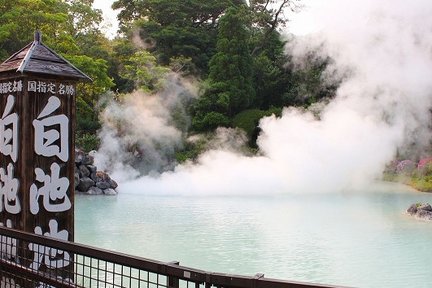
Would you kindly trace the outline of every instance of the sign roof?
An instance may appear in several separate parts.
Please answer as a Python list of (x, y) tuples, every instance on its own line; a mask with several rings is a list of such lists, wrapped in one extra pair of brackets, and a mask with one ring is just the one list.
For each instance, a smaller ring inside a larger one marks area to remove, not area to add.
[(40, 32), (36, 32), (34, 41), (30, 43), (3, 62), (0, 66), (0, 72), (14, 71), (16, 72), (38, 74), (46, 74), (87, 80), (92, 82), (92, 79), (69, 62), (51, 49), (43, 44), (41, 40), (41, 36)]

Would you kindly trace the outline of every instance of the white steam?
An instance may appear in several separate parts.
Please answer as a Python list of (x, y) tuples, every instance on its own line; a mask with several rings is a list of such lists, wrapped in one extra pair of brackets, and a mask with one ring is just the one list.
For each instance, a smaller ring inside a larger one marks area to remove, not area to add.
[(140, 173), (135, 169), (137, 168), (144, 173), (153, 173), (170, 168), (176, 149), (182, 146), (184, 134), (188, 127), (190, 120), (184, 108), (187, 101), (194, 97), (190, 83), (174, 74), (167, 76), (165, 88), (157, 94), (149, 94), (142, 91), (136, 91), (128, 95), (120, 102), (112, 101), (104, 111), (102, 117), (104, 125), (99, 134), (101, 141), (101, 146), (95, 157), (96, 164), (100, 169), (107, 170), (113, 173), (113, 178), (120, 181), (138, 176)]
[[(329, 0), (318, 8), (310, 7), (308, 14), (322, 28), (317, 34), (302, 37), (291, 42), (289, 53), (294, 54), (298, 62), (302, 60), (304, 53), (321, 46), (324, 56), (328, 55), (335, 61), (329, 71), (343, 71), (346, 76), (338, 91), (335, 99), (323, 108), (318, 118), (309, 112), (286, 108), (281, 118), (269, 117), (261, 121), (262, 132), (258, 140), (260, 156), (246, 157), (225, 149), (213, 149), (200, 156), (197, 164), (187, 163), (156, 176), (144, 176), (120, 185), (121, 192), (180, 194), (233, 194), (336, 191), (366, 185), (381, 175), (386, 163), (395, 157), (397, 152), (408, 148), (418, 153), (429, 144), (432, 100), (432, 12), (431, 0), (363, 0), (359, 1)], [(144, 130), (154, 128), (155, 124), (146, 118), (139, 118), (140, 127), (130, 127)], [(174, 133), (166, 137), (167, 142), (175, 144), (178, 138)], [(150, 117), (144, 115), (131, 117)], [(150, 137), (145, 133), (142, 137)]]

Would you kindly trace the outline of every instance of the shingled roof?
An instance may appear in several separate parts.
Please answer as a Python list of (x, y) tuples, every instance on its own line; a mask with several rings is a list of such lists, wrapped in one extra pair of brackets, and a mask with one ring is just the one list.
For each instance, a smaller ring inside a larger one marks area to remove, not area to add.
[(34, 41), (30, 43), (3, 62), (0, 66), (0, 73), (5, 72), (16, 72), (38, 74), (44, 74), (60, 76), (77, 79), (82, 79), (92, 81), (91, 78), (77, 68), (65, 59), (49, 48), (42, 43), (40, 32), (36, 32)]

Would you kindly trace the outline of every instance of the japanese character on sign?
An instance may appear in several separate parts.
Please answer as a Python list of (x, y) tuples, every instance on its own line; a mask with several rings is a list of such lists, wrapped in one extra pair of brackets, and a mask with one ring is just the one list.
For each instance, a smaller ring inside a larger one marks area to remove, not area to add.
[(69, 95), (73, 95), (75, 94), (75, 90), (73, 85), (67, 85), (65, 89), (66, 94)]
[[(6, 107), (0, 120), (0, 153), (6, 156), (10, 156), (13, 161), (16, 162), (18, 155), (18, 113), (11, 113), (15, 103), (15, 96), (9, 95), (7, 99)], [(11, 128), (7, 127), (11, 126)]]
[[(43, 206), (47, 211), (52, 212), (63, 212), (69, 210), (71, 207), (71, 201), (67, 195), (67, 191), (69, 187), (69, 179), (66, 177), (60, 177), (60, 166), (56, 163), (52, 163), (51, 168), (51, 175), (47, 175), (43, 170), (39, 168), (35, 168), (36, 181), (43, 183), (42, 187), (38, 189), (36, 184), (32, 184), (30, 188), (30, 210), (32, 214), (36, 215), (39, 211), (39, 203), (38, 201), (39, 197), (43, 197)], [(60, 201), (60, 203), (54, 203)]]
[[(30, 269), (37, 271), (43, 263), (49, 269), (54, 269), (66, 267), (70, 264), (70, 256), (68, 252), (45, 246), (33, 243), (29, 243), (29, 250), (34, 252), (33, 261), (30, 266)], [(52, 218), (49, 223), (50, 232), (43, 233), (45, 234), (43, 235), (61, 240), (67, 241), (69, 234), (67, 230), (58, 231), (58, 222)], [(38, 226), (34, 229), (35, 234), (42, 235), (42, 228)]]
[(23, 87), (22, 80), (18, 81), (14, 81), (13, 84), (13, 92), (21, 92)]
[(19, 183), (18, 179), (14, 178), (14, 170), (13, 172), (14, 167), (10, 162), (7, 168), (7, 174), (4, 168), (0, 168), (0, 212), (2, 212), (4, 207), (6, 212), (13, 214), (19, 214), (21, 211), (21, 205), (18, 196), (18, 189)]
[(28, 91), (31, 92), (37, 92), (37, 86), (36, 81), (28, 81)]
[(37, 88), (37, 92), (44, 93), (48, 92), (47, 91), (47, 86), (45, 82), (39, 81), (38, 80)]
[(47, 83), (42, 81), (28, 81), (28, 91), (31, 92), (47, 93)]
[(64, 95), (66, 92), (66, 86), (64, 84), (60, 83), (59, 86), (59, 93), (60, 95)]
[(56, 84), (52, 83), (49, 83), (47, 86), (47, 92), (49, 93), (56, 94)]
[[(68, 117), (63, 114), (60, 115), (48, 116), (57, 110), (60, 106), (60, 99), (55, 96), (51, 96), (49, 99), (47, 104), (37, 118), (38, 119), (33, 120), (33, 124), (35, 131), (35, 153), (41, 156), (51, 157), (52, 156), (56, 156), (66, 163), (69, 157), (69, 135), (68, 133), (69, 121)], [(59, 126), (60, 130), (52, 129), (46, 131), (47, 127)], [(59, 146), (54, 143), (59, 140)]]

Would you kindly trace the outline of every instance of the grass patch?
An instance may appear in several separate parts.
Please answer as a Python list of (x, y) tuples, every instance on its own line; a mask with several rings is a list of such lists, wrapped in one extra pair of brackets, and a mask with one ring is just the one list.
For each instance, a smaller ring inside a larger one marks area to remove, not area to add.
[(428, 177), (421, 178), (413, 177), (407, 184), (420, 191), (425, 192), (432, 192), (432, 180)]

